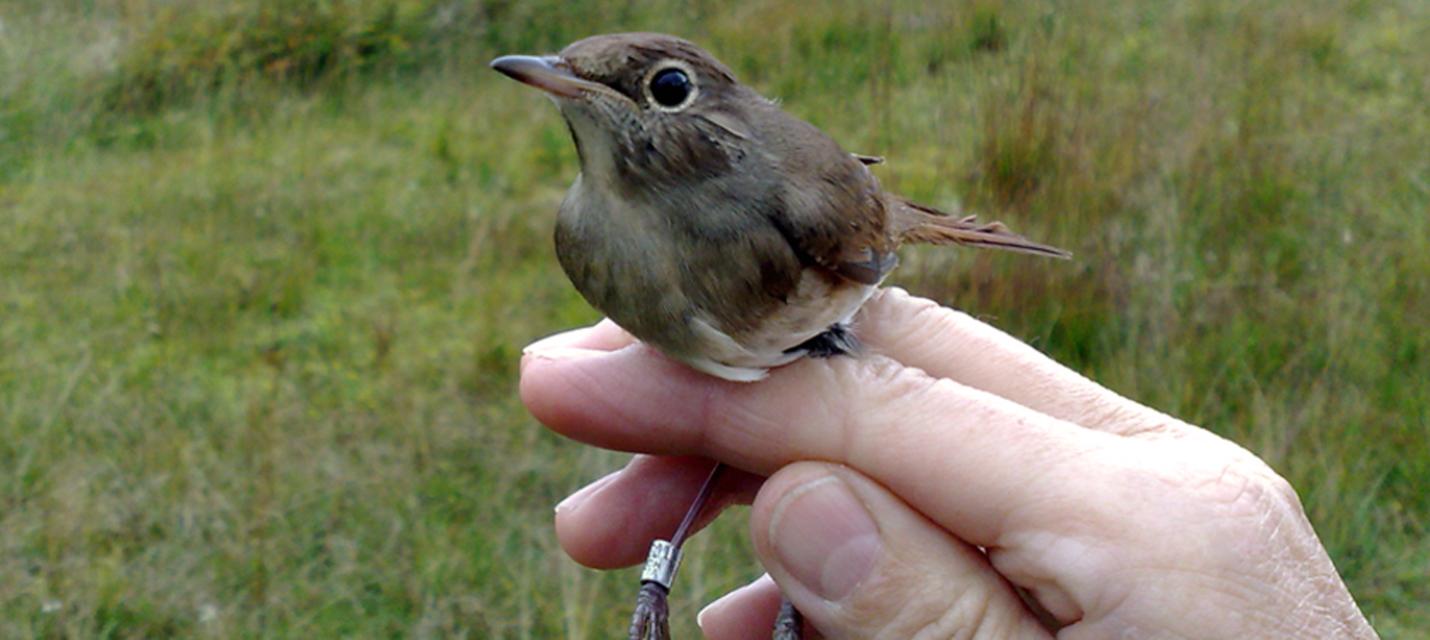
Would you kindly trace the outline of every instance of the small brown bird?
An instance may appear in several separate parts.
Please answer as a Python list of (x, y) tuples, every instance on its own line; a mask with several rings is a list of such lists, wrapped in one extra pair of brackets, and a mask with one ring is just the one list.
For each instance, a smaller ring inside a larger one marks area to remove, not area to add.
[(828, 136), (737, 81), (727, 67), (691, 42), (660, 33), (598, 35), (569, 45), (556, 57), (505, 56), (492, 62), (494, 69), (552, 95), (569, 127), (580, 157), (581, 172), (562, 203), (556, 229), (556, 250), (562, 266), (583, 297), (631, 334), (698, 370), (728, 380), (758, 381), (767, 370), (805, 356), (844, 353), (854, 346), (847, 329), (851, 317), (898, 262), (894, 251), (905, 242), (972, 245), (1059, 257), (1069, 254), (1010, 233), (1003, 225), (953, 217), (882, 190), (867, 166), (881, 160), (847, 152)]
[[(659, 33), (598, 35), (571, 44), (555, 57), (505, 56), (492, 61), (493, 69), (549, 93), (566, 121), (580, 156), (581, 171), (561, 206), (555, 233), (557, 254), (563, 268), (584, 298), (637, 338), (697, 370), (731, 381), (756, 381), (773, 368), (806, 356), (830, 356), (855, 351), (848, 322), (898, 262), (895, 252), (902, 243), (960, 244), (1066, 258), (1068, 253), (1010, 233), (1003, 225), (953, 217), (882, 190), (868, 166), (882, 160), (848, 153), (817, 128), (782, 111), (777, 104), (736, 81), (728, 67), (689, 41)], [(671, 542), (656, 541), (645, 575), (630, 638), (667, 638), (663, 601), (678, 563), (679, 547), (721, 470), (718, 464)], [(787, 602), (776, 622), (775, 638), (799, 638), (802, 622)]]

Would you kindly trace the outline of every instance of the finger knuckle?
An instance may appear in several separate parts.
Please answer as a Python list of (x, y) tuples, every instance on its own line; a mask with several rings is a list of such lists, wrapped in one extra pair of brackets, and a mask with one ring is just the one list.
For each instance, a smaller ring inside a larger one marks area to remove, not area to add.
[(987, 633), (989, 619), (990, 599), (987, 593), (981, 590), (969, 590), (951, 601), (928, 608), (924, 613), (925, 623), (917, 625), (907, 635), (897, 636), (912, 638), (918, 640), (937, 640), (948, 639), (967, 640), (984, 637), (1003, 637)]
[[(1000, 623), (1000, 616), (994, 615), (993, 591), (980, 588), (963, 588), (952, 594), (949, 589), (928, 588), (928, 583), (923, 583), (924, 588), (910, 594), (915, 585), (905, 585), (906, 591), (896, 598), (885, 597), (881, 604), (883, 615), (866, 611), (859, 618), (868, 621), (883, 620), (876, 630), (860, 635), (883, 640), (970, 640), (982, 638), (1009, 638), (1012, 630)], [(896, 603), (896, 607), (890, 609), (889, 602)]]
[(1197, 494), (1204, 498), (1207, 521), (1225, 523), (1235, 526), (1247, 520), (1282, 522), (1285, 518), (1300, 514), (1300, 501), (1291, 485), (1274, 472), (1230, 461), (1212, 473), (1205, 473), (1196, 485)]
[(1143, 466), (1130, 481), (1141, 487), (1161, 487), (1148, 493), (1151, 500), (1161, 502), (1160, 519), (1147, 533), (1158, 538), (1154, 553), (1177, 557), (1204, 557), (1213, 565), (1242, 563), (1249, 554), (1260, 554), (1262, 545), (1273, 544), (1276, 532), (1297, 526), (1305, 520), (1300, 501), (1290, 484), (1263, 464), (1222, 458), (1216, 462), (1175, 458), (1160, 465)]

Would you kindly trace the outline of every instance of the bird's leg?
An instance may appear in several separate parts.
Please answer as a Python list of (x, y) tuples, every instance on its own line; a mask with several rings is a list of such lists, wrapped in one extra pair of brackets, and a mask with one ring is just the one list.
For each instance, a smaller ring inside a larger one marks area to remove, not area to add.
[[(670, 541), (658, 540), (653, 542), (642, 575), (642, 583), (628, 636), (630, 640), (670, 640), (668, 617), (668, 595), (680, 562), (682, 547), (691, 529), (706, 505), (725, 466), (721, 463), (716, 463), (704, 483)], [(802, 640), (803, 617), (787, 599), (783, 599), (774, 626), (772, 640)]]
[(716, 462), (670, 541), (659, 540), (653, 541), (642, 575), (642, 582), (629, 633), (630, 640), (669, 640), (668, 609), (667, 597), (679, 566), (683, 544), (710, 497), (717, 482), (726, 466)]
[(775, 620), (772, 640), (802, 640), (803, 616), (788, 599), (782, 598), (779, 611)]

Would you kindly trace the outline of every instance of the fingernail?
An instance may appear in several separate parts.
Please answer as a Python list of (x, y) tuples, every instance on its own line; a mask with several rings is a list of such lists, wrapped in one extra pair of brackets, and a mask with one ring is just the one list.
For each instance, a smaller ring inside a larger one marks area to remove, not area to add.
[(615, 471), (587, 485), (559, 502), (554, 509), (557, 514), (573, 511), (598, 491), (615, 480), (622, 471)]
[(532, 362), (541, 360), (555, 362), (580, 359), (607, 354), (609, 352), (572, 347), (553, 347), (524, 353), (519, 364), (519, 373), (524, 374), (527, 368)]
[(840, 479), (826, 475), (791, 491), (776, 508), (770, 524), (772, 545), (777, 558), (794, 579), (826, 600), (839, 601), (849, 594), (872, 570), (882, 551), (882, 544), (874, 521), (863, 505)]
[(708, 614), (713, 611), (717, 611), (725, 606), (725, 602), (731, 599), (731, 597), (740, 590), (736, 590), (725, 595), (701, 609), (697, 614), (697, 627), (704, 630), (706, 626), (705, 621)]
[(612, 351), (600, 351), (593, 349), (581, 349), (581, 347), (546, 347), (544, 349), (522, 353), (522, 363), (524, 367), (527, 360), (549, 360), (553, 361), (570, 360), (580, 360), (584, 357), (601, 356)]
[(593, 327), (584, 327), (558, 333), (542, 338), (531, 343), (522, 349), (523, 355), (529, 355), (539, 351), (549, 350), (571, 344), (585, 334), (591, 331)]
[(767, 587), (773, 580), (766, 574), (753, 582), (728, 593), (703, 608), (697, 615), (697, 626), (705, 631), (707, 616), (718, 615), (722, 609), (740, 603), (745, 592)]

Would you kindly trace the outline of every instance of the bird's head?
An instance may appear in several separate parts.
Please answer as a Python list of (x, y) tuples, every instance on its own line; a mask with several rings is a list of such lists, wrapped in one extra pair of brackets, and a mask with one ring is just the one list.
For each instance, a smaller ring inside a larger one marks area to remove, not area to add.
[(627, 194), (729, 172), (749, 151), (748, 111), (751, 105), (769, 102), (737, 82), (730, 70), (714, 57), (687, 40), (663, 34), (625, 33), (590, 37), (571, 44), (555, 56), (502, 56), (492, 61), (491, 66), (507, 76), (544, 91), (556, 102), (571, 131), (587, 179), (607, 180)]

